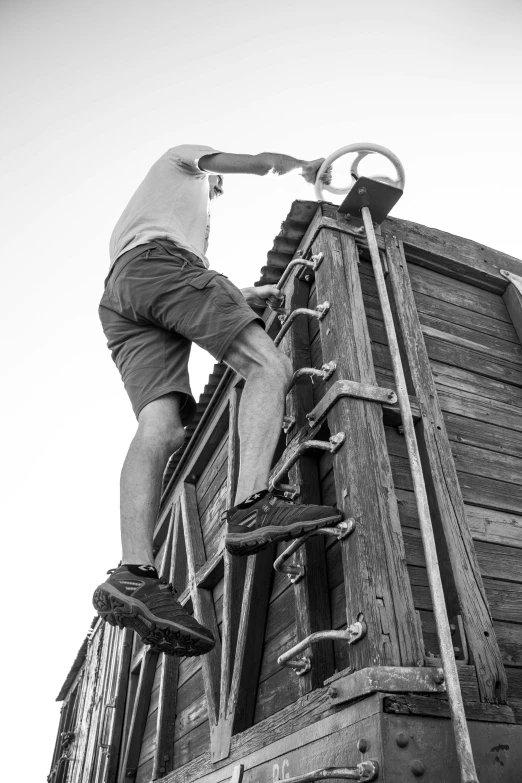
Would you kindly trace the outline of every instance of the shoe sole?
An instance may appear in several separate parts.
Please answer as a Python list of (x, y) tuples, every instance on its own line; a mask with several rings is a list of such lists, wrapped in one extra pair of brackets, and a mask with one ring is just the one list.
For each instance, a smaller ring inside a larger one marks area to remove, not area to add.
[(284, 527), (276, 526), (268, 526), (243, 533), (228, 533), (225, 538), (225, 547), (232, 555), (245, 556), (257, 553), (267, 547), (270, 543), (287, 541), (301, 537), (320, 528), (325, 527), (332, 523), (337, 523), (343, 519), (342, 513), (337, 515), (317, 520), (300, 521)]
[(153, 614), (142, 601), (123, 594), (111, 585), (104, 583), (95, 590), (93, 597), (93, 604), (99, 615), (111, 625), (134, 630), (141, 638), (144, 643), (150, 646), (153, 651), (178, 656), (195, 656), (207, 653), (214, 647), (215, 641), (197, 633), (183, 625), (160, 618)]

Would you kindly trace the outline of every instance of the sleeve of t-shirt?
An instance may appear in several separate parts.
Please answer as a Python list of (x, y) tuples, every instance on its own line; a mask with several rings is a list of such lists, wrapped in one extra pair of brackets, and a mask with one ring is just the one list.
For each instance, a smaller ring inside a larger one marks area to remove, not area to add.
[(220, 151), (208, 146), (200, 145), (190, 145), (181, 145), (171, 148), (168, 152), (168, 156), (172, 163), (185, 173), (189, 175), (198, 176), (203, 176), (206, 174), (198, 166), (199, 159), (206, 155), (219, 153)]

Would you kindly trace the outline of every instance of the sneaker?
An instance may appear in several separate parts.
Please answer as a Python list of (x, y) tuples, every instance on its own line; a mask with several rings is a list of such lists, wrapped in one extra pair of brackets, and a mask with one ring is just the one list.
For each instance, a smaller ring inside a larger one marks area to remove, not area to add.
[(289, 540), (300, 537), (319, 528), (334, 524), (342, 520), (343, 516), (335, 507), (316, 505), (297, 505), (276, 491), (272, 490), (246, 508), (235, 507), (224, 512), (222, 519), (228, 524), (225, 539), (225, 547), (232, 555), (251, 555), (265, 548), (269, 543)]
[(123, 565), (109, 571), (109, 579), (97, 587), (93, 596), (93, 604), (100, 617), (112, 625), (132, 628), (153, 651), (162, 652), (168, 655), (187, 656), (201, 655), (210, 651), (216, 645), (212, 633), (186, 612), (179, 602), (174, 598), (172, 586), (164, 580), (143, 576), (135, 576)]

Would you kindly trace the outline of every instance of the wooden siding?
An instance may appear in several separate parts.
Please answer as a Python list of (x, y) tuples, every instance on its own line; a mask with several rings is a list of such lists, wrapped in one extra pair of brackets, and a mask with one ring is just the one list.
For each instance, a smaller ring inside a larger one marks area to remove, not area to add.
[[(508, 703), (522, 713), (522, 347), (502, 295), (501, 282), (483, 284), (471, 258), (469, 274), (452, 277), (435, 269), (436, 261), (418, 256), (408, 266), (415, 300), (465, 506), (466, 515), (509, 684)], [(231, 496), (227, 397), (235, 380), (232, 375), (183, 463), (183, 471), (163, 507), (156, 532), (158, 569), (172, 579), (187, 611), (202, 611), (193, 572), (187, 573), (186, 563), (173, 574), (173, 549), (178, 566), (186, 560), (187, 517), (180, 518), (180, 497), (186, 501), (186, 482), (190, 482), (194, 511), (202, 526), (198, 568), (202, 558), (217, 564), (202, 590), (206, 613), (215, 613), (219, 642), (223, 642), (223, 617), (230, 605), (224, 598), (223, 529), (220, 516)], [(212, 723), (209, 719), (209, 677), (220, 664), (199, 658), (169, 659), (160, 654), (150, 670), (147, 693), (142, 693), (143, 722), (133, 766), (135, 783), (148, 783), (188, 764), (187, 769), (196, 769), (200, 756), (209, 765)], [(269, 727), (290, 710), (296, 723), (299, 719), (297, 707), (306, 693), (315, 700), (317, 671), (304, 678), (277, 664), (277, 657), (301, 638), (296, 621), (299, 592), (284, 574), (270, 572), (270, 590), (257, 689), (245, 737), (260, 723)], [(114, 696), (115, 674), (123, 643), (119, 630), (99, 625), (90, 644), (77, 692), (78, 729), (67, 759), (67, 783), (80, 783), (84, 778), (102, 783), (106, 762), (100, 743), (108, 741), (111, 729), (106, 707)], [(428, 659), (440, 655), (405, 442), (397, 426), (384, 426), (398, 508), (413, 602), (422, 630), (423, 651)], [(364, 245), (360, 245), (359, 271), (377, 384), (394, 389), (393, 373), (375, 283)], [(343, 577), (343, 544), (332, 537), (323, 541), (331, 628), (347, 627), (346, 592)], [(319, 477), (314, 491), (318, 501), (331, 506), (337, 503), (333, 454), (310, 451), (305, 474)], [(138, 679), (147, 652), (137, 638), (134, 644), (123, 734), (127, 738)], [(323, 362), (319, 324), (316, 319), (302, 319), (299, 336), (309, 339), (309, 365), (320, 368)], [(324, 657), (333, 674), (354, 665), (353, 647), (337, 641)], [(326, 391), (325, 382), (308, 379), (307, 405), (316, 405)], [(315, 287), (300, 281), (299, 294), (310, 309), (318, 305)], [(474, 666), (465, 667), (474, 684), (471, 690), (463, 682), (466, 699), (479, 699)], [(158, 716), (170, 705), (169, 734), (158, 735)], [(118, 780), (124, 779), (123, 757), (119, 759)], [(178, 685), (163, 691), (165, 676)], [(325, 422), (319, 436), (326, 440), (330, 434)], [(277, 332), (278, 322), (272, 317), (270, 334)], [(283, 436), (274, 463), (285, 446)], [(276, 547), (279, 555), (287, 544)]]

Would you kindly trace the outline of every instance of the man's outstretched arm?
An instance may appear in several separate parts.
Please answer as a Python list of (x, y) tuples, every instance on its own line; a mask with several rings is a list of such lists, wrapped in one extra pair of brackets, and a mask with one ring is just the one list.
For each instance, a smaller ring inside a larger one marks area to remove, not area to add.
[(199, 166), (202, 170), (218, 174), (253, 174), (262, 176), (272, 172), (280, 176), (301, 168), (300, 174), (309, 184), (314, 184), (317, 172), (325, 158), (309, 161), (297, 159), (287, 155), (276, 153), (264, 152), (256, 155), (224, 153), (218, 153), (202, 156), (199, 160)]

